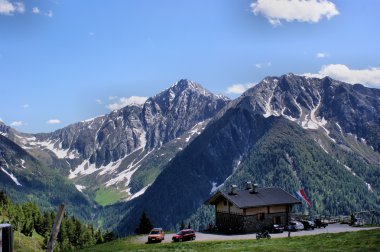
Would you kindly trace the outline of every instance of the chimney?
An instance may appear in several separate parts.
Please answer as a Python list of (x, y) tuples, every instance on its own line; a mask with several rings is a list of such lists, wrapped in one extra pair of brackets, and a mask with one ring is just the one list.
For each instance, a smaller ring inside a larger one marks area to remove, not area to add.
[(247, 181), (249, 182), (246, 182), (246, 190), (252, 190), (253, 189), (253, 185), (251, 181)]
[(258, 184), (255, 183), (253, 186), (253, 193), (257, 193)]
[(230, 195), (236, 195), (237, 193), (237, 186), (235, 185), (231, 185), (231, 188)]

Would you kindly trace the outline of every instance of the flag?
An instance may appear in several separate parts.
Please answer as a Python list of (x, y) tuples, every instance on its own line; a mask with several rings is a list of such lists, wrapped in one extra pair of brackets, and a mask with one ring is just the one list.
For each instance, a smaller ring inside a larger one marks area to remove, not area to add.
[(299, 197), (303, 200), (311, 207), (312, 207), (311, 203), (307, 197), (303, 188), (302, 188), (296, 192)]

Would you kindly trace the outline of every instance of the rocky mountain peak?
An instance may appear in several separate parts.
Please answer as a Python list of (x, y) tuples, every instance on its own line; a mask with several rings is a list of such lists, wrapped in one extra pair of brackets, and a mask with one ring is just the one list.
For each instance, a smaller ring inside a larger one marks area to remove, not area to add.
[(296, 123), (305, 129), (318, 130), (325, 134), (332, 142), (339, 141), (343, 133), (349, 133), (361, 139), (371, 146), (375, 150), (379, 150), (378, 137), (380, 106), (380, 90), (366, 87), (360, 84), (353, 85), (336, 80), (329, 77), (320, 78), (316, 78), (291, 74), (287, 74), (279, 77), (266, 77), (259, 83), (245, 92), (243, 96), (237, 101), (233, 103), (253, 111), (266, 117), (274, 116), (279, 117), (281, 116), (291, 121)]
[(143, 114), (144, 124), (147, 130), (147, 138), (148, 148), (160, 147), (164, 143), (179, 136), (196, 124), (210, 118), (229, 102), (223, 97), (217, 96), (211, 93), (198, 84), (192, 81), (185, 79), (181, 79), (169, 88), (153, 97), (148, 99), (143, 108)]
[(13, 133), (15, 130), (8, 126), (3, 122), (0, 119), (0, 134), (3, 135), (8, 135), (9, 133)]
[(186, 79), (181, 79), (173, 84), (171, 87), (161, 92), (155, 96), (147, 100), (153, 101), (154, 100), (163, 102), (167, 101), (168, 102), (173, 101), (176, 97), (187, 96), (190, 94), (197, 94), (201, 96), (211, 96), (215, 98), (217, 98), (216, 96), (204, 88), (199, 84), (190, 80)]

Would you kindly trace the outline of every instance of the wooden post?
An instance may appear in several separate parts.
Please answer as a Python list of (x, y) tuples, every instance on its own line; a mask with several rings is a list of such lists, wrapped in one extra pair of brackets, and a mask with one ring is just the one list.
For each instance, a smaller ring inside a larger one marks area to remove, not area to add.
[(55, 244), (60, 228), (60, 227), (63, 217), (65, 205), (63, 204), (61, 204), (58, 209), (57, 215), (51, 232), (50, 238), (48, 242), (46, 252), (53, 252)]
[(21, 246), (21, 242), (20, 229), (20, 224), (18, 221), (18, 242), (20, 248)]

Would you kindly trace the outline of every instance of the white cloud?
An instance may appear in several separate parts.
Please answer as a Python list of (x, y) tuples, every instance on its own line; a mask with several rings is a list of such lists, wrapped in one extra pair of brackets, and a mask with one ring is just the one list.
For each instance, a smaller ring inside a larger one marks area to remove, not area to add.
[(32, 9), (32, 13), (37, 14), (41, 13), (40, 12), (40, 11), (38, 7), (33, 7)]
[(62, 122), (58, 119), (51, 119), (46, 122), (48, 124), (58, 124)]
[(260, 69), (264, 67), (270, 67), (271, 66), (271, 62), (267, 62), (265, 63), (256, 63), (255, 66), (256, 68)]
[(0, 122), (4, 122), (2, 118), (0, 116)]
[(103, 104), (103, 101), (101, 99), (96, 99), (96, 101), (95, 99), (96, 103), (101, 104), (99, 105)]
[[(146, 97), (132, 96), (130, 97), (122, 97), (115, 103), (109, 104), (105, 107), (107, 108), (112, 111), (112, 110), (116, 110), (124, 107), (128, 105), (143, 105), (148, 98)], [(112, 100), (111, 98), (110, 100)]]
[(294, 22), (292, 21), (315, 23), (319, 22), (324, 16), (328, 19), (334, 16), (340, 14), (336, 7), (334, 3), (328, 0), (258, 0), (251, 4), (251, 9), (254, 14), (257, 15), (261, 14), (267, 18), (270, 23), (274, 26), (281, 25), (281, 21), (284, 20), (288, 22)]
[(226, 93), (231, 94), (237, 94), (239, 95), (243, 93), (248, 89), (254, 86), (256, 84), (254, 83), (249, 83), (245, 84), (234, 84), (228, 87)]
[(10, 126), (15, 127), (23, 126), (24, 124), (24, 122), (20, 121), (13, 121), (10, 125)]
[(316, 57), (319, 58), (325, 58), (330, 56), (329, 53), (324, 52), (320, 52), (316, 54)]
[(29, 108), (29, 104), (24, 104), (23, 106), (22, 104), (22, 108)]
[(50, 18), (54, 17), (53, 16), (53, 11), (51, 10), (49, 10), (45, 15)]
[(25, 12), (25, 7), (24, 3), (20, 2), (14, 2), (7, 0), (0, 0), (0, 15), (11, 15), (15, 13), (19, 13), (21, 14)]
[(375, 67), (364, 69), (351, 69), (345, 65), (341, 64), (332, 64), (328, 65), (323, 65), (318, 73), (307, 73), (303, 74), (304, 76), (322, 78), (328, 76), (334, 79), (342, 81), (353, 84), (360, 83), (366, 85), (380, 87), (380, 67)]
[(114, 100), (118, 98), (118, 96), (109, 96), (108, 99), (110, 100)]

